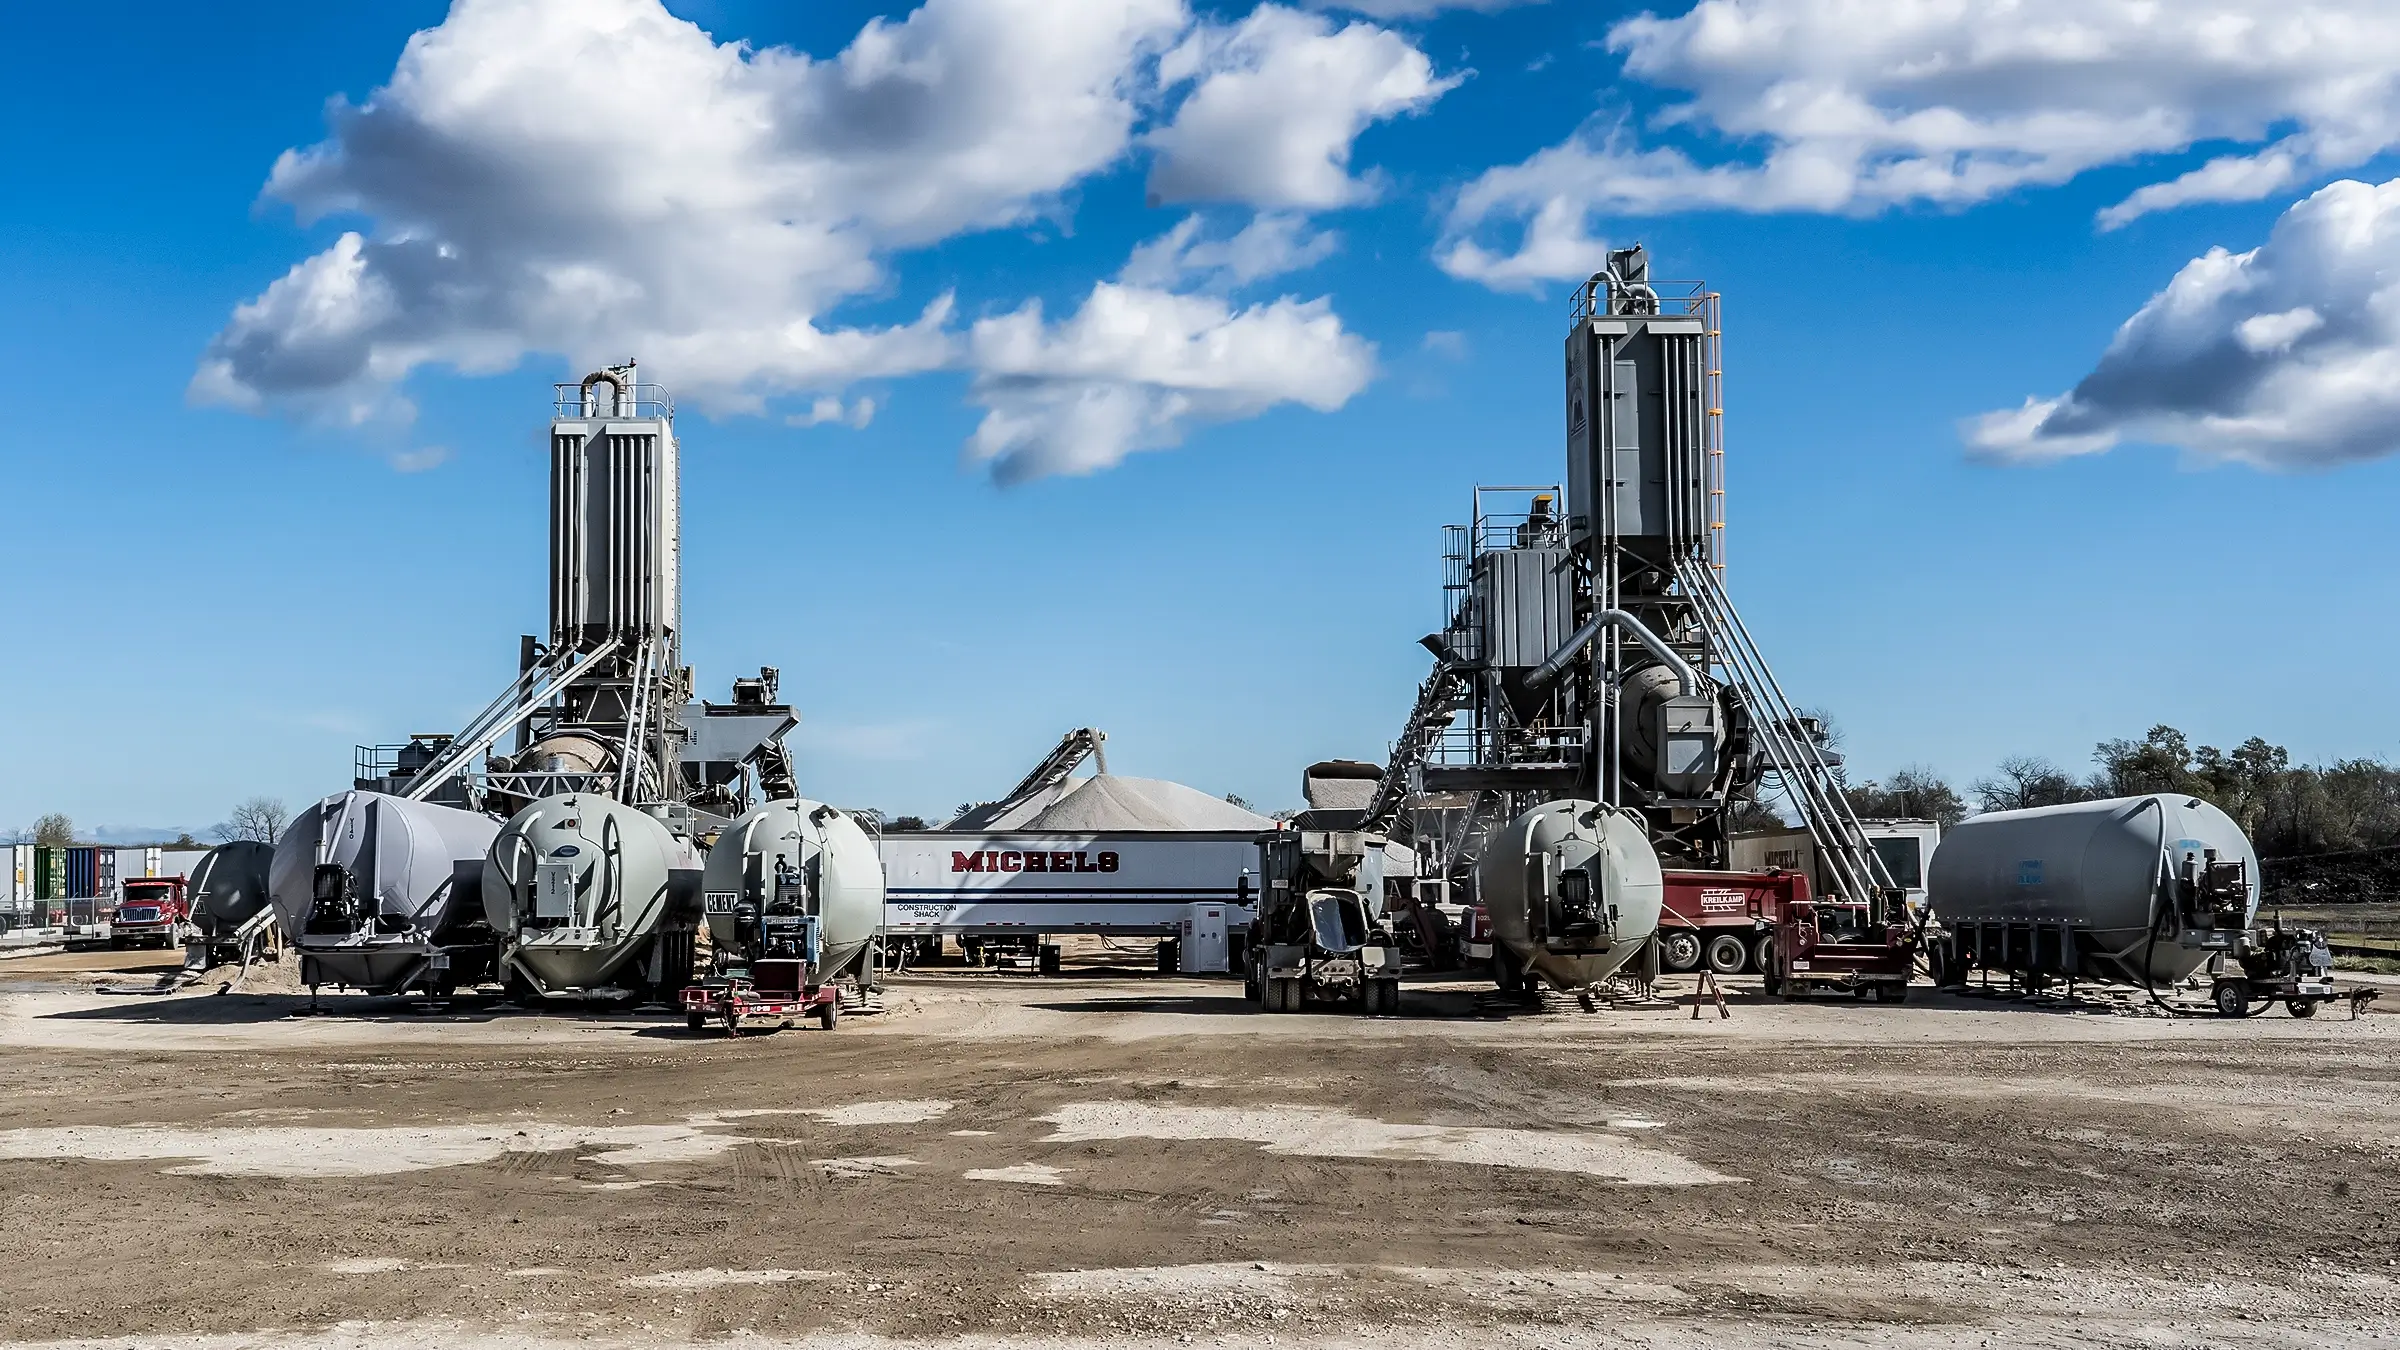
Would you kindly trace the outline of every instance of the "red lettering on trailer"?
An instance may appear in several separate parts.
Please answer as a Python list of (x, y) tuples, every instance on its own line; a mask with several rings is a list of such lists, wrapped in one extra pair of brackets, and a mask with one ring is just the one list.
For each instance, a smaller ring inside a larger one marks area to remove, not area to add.
[(1012, 851), (999, 853), (999, 870), (1003, 872), (1016, 873), (1024, 870), (1024, 854)]
[(1023, 870), (1029, 873), (1038, 872), (1046, 872), (1049, 855), (1044, 852), (1028, 852), (1023, 855)]
[(1098, 854), (1099, 871), (1105, 873), (1113, 873), (1119, 870), (1119, 854), (1113, 851), (1104, 851)]
[(1073, 870), (1078, 873), (1093, 873), (1100, 870), (1087, 853), (1079, 852), (1074, 855), (1075, 865)]
[(1075, 871), (1075, 855), (1063, 852), (1055, 852), (1050, 855), (1050, 870), (1055, 873), (1066, 873)]
[(980, 852), (972, 853), (953, 851), (953, 873), (980, 872), (985, 870), (984, 859), (985, 855)]

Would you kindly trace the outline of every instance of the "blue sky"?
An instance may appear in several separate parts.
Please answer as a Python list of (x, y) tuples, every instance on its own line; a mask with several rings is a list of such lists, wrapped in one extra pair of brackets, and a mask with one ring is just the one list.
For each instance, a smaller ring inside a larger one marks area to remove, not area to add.
[[(1663, 276), (1703, 278), (1727, 297), (1730, 587), (1796, 699), (1832, 711), (1861, 772), (1928, 763), (1962, 784), (2013, 752), (2082, 765), (2093, 741), (2167, 721), (2216, 744), (2262, 734), (2305, 758), (2400, 755), (2400, 724), (2380, 692), (2396, 577), (2377, 523), (2393, 497), (2398, 189), (2392, 191), (2394, 22), (2369, 5), (2300, 5), (2342, 38), (2239, 60), (2098, 6), (2083, 56), (1978, 59), (2061, 19), (2036, 11), (1840, 44), (1813, 0), (1715, 7), (1707, 43), (1683, 7), (1373, 1), (1356, 10), (1063, 3), (1012, 25), (1005, 0), (900, 7), (485, 1), (18, 14), (18, 77), (0, 91), (14, 190), (0, 199), (0, 364), (14, 393), (0, 570), (15, 580), (0, 825), (63, 809), (85, 825), (205, 826), (252, 792), (299, 802), (347, 786), (351, 746), (456, 726), (513, 674), (517, 634), (542, 626), (547, 385), (601, 356), (637, 355), (684, 400), (687, 657), (712, 695), (760, 663), (783, 669), (807, 790), (836, 802), (929, 813), (1002, 790), (1068, 726), (1105, 728), (1114, 768), (1287, 805), (1309, 760), (1382, 754), (1425, 667), (1414, 639), (1439, 621), (1439, 527), (1464, 515), (1473, 484), (1559, 477), (1558, 353), (1570, 275), (1607, 244), (1646, 241)], [(275, 284), (355, 231), (381, 294)], [(593, 41), (647, 76), (580, 93), (543, 64)], [(411, 33), (446, 23), (447, 51), (387, 93)], [(557, 138), (619, 117), (642, 132), (581, 160)], [(411, 244), (447, 247), (441, 286), (406, 285)], [(2324, 70), (2364, 62), (2353, 103), (2330, 105)], [(1930, 53), (1962, 65), (1953, 85), (1915, 75)], [(2220, 19), (2260, 22), (2267, 7), (2220, 0)], [(1199, 251), (1161, 252), (1187, 217)], [(330, 145), (276, 180), (278, 155)]]

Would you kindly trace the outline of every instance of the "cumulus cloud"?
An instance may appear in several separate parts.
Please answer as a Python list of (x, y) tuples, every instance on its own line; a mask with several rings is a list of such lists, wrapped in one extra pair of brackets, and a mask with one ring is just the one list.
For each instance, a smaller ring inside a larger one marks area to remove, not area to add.
[(798, 428), (810, 428), (828, 425), (841, 425), (856, 429), (863, 429), (870, 425), (878, 406), (873, 398), (861, 397), (847, 404), (840, 396), (818, 396), (805, 411), (789, 415), (785, 419), (786, 424)]
[(1146, 137), (1156, 156), (1148, 183), (1157, 201), (1237, 201), (1264, 207), (1327, 209), (1371, 200), (1375, 185), (1349, 173), (1353, 142), (1372, 123), (1425, 109), (1464, 77), (1436, 78), (1429, 58), (1398, 33), (1362, 22), (1337, 27), (1325, 17), (1264, 4), (1237, 25), (1204, 24), (1160, 60), (1159, 75), (1168, 85), (1195, 84), (1169, 123)]
[(1178, 445), (1194, 424), (1253, 416), (1284, 402), (1332, 412), (1365, 387), (1375, 372), (1375, 347), (1346, 330), (1325, 299), (1303, 302), (1290, 297), (1237, 309), (1219, 296), (1177, 294), (1142, 286), (1105, 282), (1096, 284), (1074, 315), (1053, 325), (1037, 302), (975, 324), (971, 332), (972, 399), (988, 410), (967, 448), (971, 461), (988, 464), (1003, 484), (1051, 474), (1086, 474), (1114, 465), (1132, 452)]
[(1226, 239), (1205, 239), (1202, 217), (1189, 215), (1166, 234), (1137, 247), (1119, 277), (1129, 284), (1158, 288), (1178, 288), (1195, 283), (1206, 287), (1237, 288), (1263, 279), (1306, 269), (1331, 256), (1340, 247), (1337, 233), (1312, 229), (1305, 217), (1288, 213), (1261, 213), (1239, 232)]
[(2174, 445), (2205, 456), (2284, 470), (2321, 467), (2400, 452), (2400, 178), (2378, 185), (2346, 180), (2327, 186), (2287, 210), (2260, 247), (2237, 255), (2218, 247), (2193, 260), (2123, 325), (2094, 369), (2069, 393), (1972, 418), (1962, 430), (1973, 452), (2007, 462), (2041, 461), (2101, 451), (2127, 440)]
[(636, 352), (703, 405), (754, 409), (764, 395), (936, 368), (952, 357), (946, 300), (898, 328), (839, 328), (821, 322), (829, 308), (881, 286), (885, 253), (1051, 211), (1062, 191), (1121, 160), (1132, 143), (1147, 60), (1190, 26), (1181, 0), (931, 0), (901, 22), (871, 21), (835, 59), (718, 41), (651, 0), (459, 0), (442, 25), (411, 37), (389, 82), (360, 105), (336, 104), (327, 141), (282, 155), (265, 189), (307, 221), (335, 215), (369, 219), (238, 309), (203, 357), (193, 394), (237, 406), (302, 405), (354, 421), (393, 411), (393, 388), (415, 367), (439, 362), (473, 374), (504, 370), (532, 349), (589, 361)]
[(2178, 177), (2143, 187), (2100, 216), (2104, 229), (2153, 211), (2200, 201), (2255, 200), (2321, 173), (2352, 167), (2400, 143), (2400, 9), (2383, 0), (2015, 0), (2007, 5), (1915, 0), (1705, 0), (1677, 18), (1644, 13), (1613, 26), (1607, 39), (1629, 77), (1682, 96), (1643, 128), (1601, 117), (1523, 162), (1489, 170), (1459, 194), (1440, 259), (1453, 274), (1502, 286), (1586, 275), (1599, 250), (1588, 232), (1593, 217), (1704, 209), (1868, 213), (1909, 204), (1969, 205), (2021, 187), (2060, 184), (2087, 170), (2221, 143), (2238, 148)]

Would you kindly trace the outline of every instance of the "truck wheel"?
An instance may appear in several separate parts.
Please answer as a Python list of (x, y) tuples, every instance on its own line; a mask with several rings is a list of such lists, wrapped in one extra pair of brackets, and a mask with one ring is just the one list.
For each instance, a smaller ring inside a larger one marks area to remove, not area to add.
[(827, 1031), (835, 1030), (840, 1020), (840, 1001), (837, 995), (819, 1005), (818, 1019), (821, 1029)]
[(704, 1012), (696, 1011), (687, 1011), (687, 1030), (696, 1033), (704, 1031), (707, 1025), (707, 1018)]
[(1784, 988), (1780, 973), (1771, 961), (1763, 967), (1762, 974), (1763, 993), (1771, 997), (1781, 996)]
[(1749, 956), (1748, 946), (1739, 935), (1723, 933), (1711, 937), (1706, 946), (1706, 959), (1710, 970), (1721, 976), (1741, 973), (1747, 965)]
[(1751, 950), (1752, 963), (1755, 969), (1762, 973), (1774, 970), (1774, 936), (1770, 933), (1757, 936), (1752, 943)]
[(1062, 949), (1058, 944), (1041, 944), (1038, 953), (1038, 970), (1041, 976), (1054, 977), (1061, 973)]
[(1661, 940), (1661, 963), (1668, 971), (1681, 973), (1697, 970), (1702, 958), (1702, 947), (1697, 934), (1687, 930), (1678, 930), (1665, 935)]
[(1874, 986), (1874, 997), (1877, 1002), (1896, 1004), (1905, 1002), (1908, 994), (1907, 985), (1899, 983), (1880, 983)]
[(2308, 1018), (2313, 1016), (2317, 1007), (2317, 1000), (2296, 998), (2287, 1000), (2286, 1007), (2291, 1017), (2298, 1018)]
[(2213, 991), (2213, 1003), (2218, 1013), (2224, 1017), (2244, 1017), (2248, 1011), (2249, 993), (2246, 981), (2230, 979), (2218, 982)]
[(1158, 943), (1156, 955), (1156, 973), (1165, 974), (1177, 973), (1179, 966), (1179, 940), (1172, 938), (1163, 939)]

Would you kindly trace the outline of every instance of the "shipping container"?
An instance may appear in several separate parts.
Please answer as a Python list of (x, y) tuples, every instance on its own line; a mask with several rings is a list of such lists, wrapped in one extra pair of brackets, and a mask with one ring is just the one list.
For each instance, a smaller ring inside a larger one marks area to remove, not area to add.
[(55, 847), (36, 847), (34, 851), (35, 887), (35, 899), (48, 901), (64, 898), (66, 890), (66, 850)]
[(100, 849), (90, 846), (78, 846), (60, 850), (65, 856), (65, 899), (90, 899), (101, 895)]

